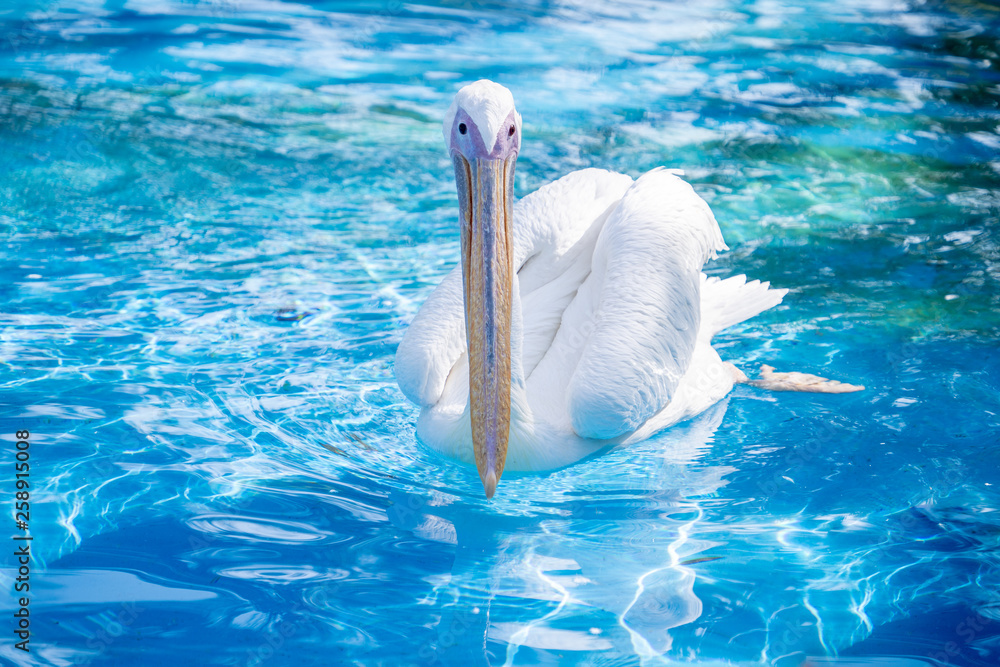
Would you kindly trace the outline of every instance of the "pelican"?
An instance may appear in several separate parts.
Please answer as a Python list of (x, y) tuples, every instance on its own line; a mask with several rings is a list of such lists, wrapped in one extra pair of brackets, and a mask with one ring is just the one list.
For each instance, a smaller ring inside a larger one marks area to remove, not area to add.
[[(659, 167), (634, 180), (630, 176), (592, 168), (571, 173), (514, 202), (514, 170), (521, 143), (522, 124), (510, 90), (487, 79), (462, 87), (444, 116), (443, 133), (456, 176), (461, 237), (461, 261), (430, 295), (409, 326), (397, 350), (394, 372), (403, 395), (421, 407), (416, 429), (419, 440), (448, 457), (476, 464), (487, 499), (492, 497), (504, 470), (545, 470), (565, 466), (608, 446), (635, 442), (704, 411), (747, 377), (732, 364), (722, 360), (710, 343), (715, 334), (778, 304), (787, 291), (738, 275), (722, 280), (703, 275), (702, 265), (727, 247), (709, 205), (677, 174)], [(801, 373), (775, 373), (768, 366), (756, 385), (773, 389), (831, 392), (855, 391), (862, 388)]]

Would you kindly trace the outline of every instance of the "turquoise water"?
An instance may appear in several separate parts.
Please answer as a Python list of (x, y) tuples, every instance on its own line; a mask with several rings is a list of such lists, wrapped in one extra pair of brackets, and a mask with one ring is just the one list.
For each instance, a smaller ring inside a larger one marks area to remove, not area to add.
[[(71, 0), (3, 3), (0, 48), (0, 323), (0, 427), (4, 507), (14, 510), (14, 434), (31, 430), (31, 653), (15, 649), (12, 617), (0, 625), (0, 662), (21, 665), (641, 665), (995, 665), (1000, 663), (1000, 482), (996, 451), (1000, 426), (1000, 235), (1000, 9), (982, 2), (722, 0), (702, 4), (637, 2), (284, 3), (271, 0)], [(637, 175), (660, 164), (681, 169), (714, 210), (732, 250), (707, 267), (712, 275), (743, 273), (791, 290), (782, 305), (719, 336), (716, 348), (747, 372), (764, 363), (865, 384), (866, 392), (847, 395), (772, 394), (745, 386), (695, 421), (551, 474), (506, 474), (497, 497), (486, 503), (476, 471), (439, 458), (414, 440), (415, 409), (397, 391), (391, 360), (406, 324), (459, 255), (454, 185), (438, 122), (460, 83), (490, 77), (511, 88), (525, 123), (515, 191), (520, 196), (573, 169), (597, 165)], [(14, 609), (15, 560), (8, 555), (2, 575), (6, 611)]]

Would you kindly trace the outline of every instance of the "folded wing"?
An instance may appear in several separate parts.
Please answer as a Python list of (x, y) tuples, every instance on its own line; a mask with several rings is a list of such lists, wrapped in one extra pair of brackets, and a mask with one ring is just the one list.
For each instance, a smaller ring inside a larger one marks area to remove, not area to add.
[(586, 335), (566, 396), (572, 427), (579, 436), (608, 440), (635, 430), (668, 403), (690, 363), (699, 331), (701, 270), (705, 261), (726, 247), (711, 210), (687, 183), (666, 170), (653, 170), (635, 182), (605, 224), (596, 243), (590, 273), (566, 314), (574, 319), (573, 327)]

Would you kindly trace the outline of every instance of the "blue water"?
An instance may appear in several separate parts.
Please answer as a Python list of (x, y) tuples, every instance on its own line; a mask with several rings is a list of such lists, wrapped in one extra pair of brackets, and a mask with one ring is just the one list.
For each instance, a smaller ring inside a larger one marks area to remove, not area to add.
[[(1000, 289), (1000, 9), (973, 0), (720, 0), (706, 3), (600, 2), (285, 3), (274, 0), (44, 0), (3, 3), (0, 48), (0, 428), (4, 516), (14, 511), (14, 433), (31, 430), (31, 653), (14, 647), (14, 558), (4, 559), (0, 662), (21, 665), (838, 665), (1000, 665)], [(391, 360), (406, 324), (459, 255), (454, 184), (438, 121), (460, 83), (490, 77), (512, 89), (525, 125), (515, 191), (519, 196), (577, 167), (600, 166), (637, 175), (660, 164), (681, 169), (715, 211), (731, 250), (708, 267), (712, 275), (747, 274), (791, 290), (782, 305), (718, 337), (721, 354), (752, 374), (763, 363), (864, 384), (867, 391), (848, 395), (773, 394), (744, 386), (693, 422), (550, 474), (506, 474), (494, 501), (485, 502), (476, 471), (441, 459), (414, 440), (415, 409), (396, 388)]]

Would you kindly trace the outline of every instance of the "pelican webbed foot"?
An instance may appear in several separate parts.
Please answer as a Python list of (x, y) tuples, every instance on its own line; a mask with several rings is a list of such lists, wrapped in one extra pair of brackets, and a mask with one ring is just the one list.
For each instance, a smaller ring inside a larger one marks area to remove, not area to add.
[(848, 393), (862, 390), (866, 387), (828, 379), (820, 376), (798, 372), (776, 372), (772, 366), (762, 365), (760, 371), (759, 378), (752, 380), (745, 380), (746, 384), (771, 391), (789, 391), (823, 393)]

